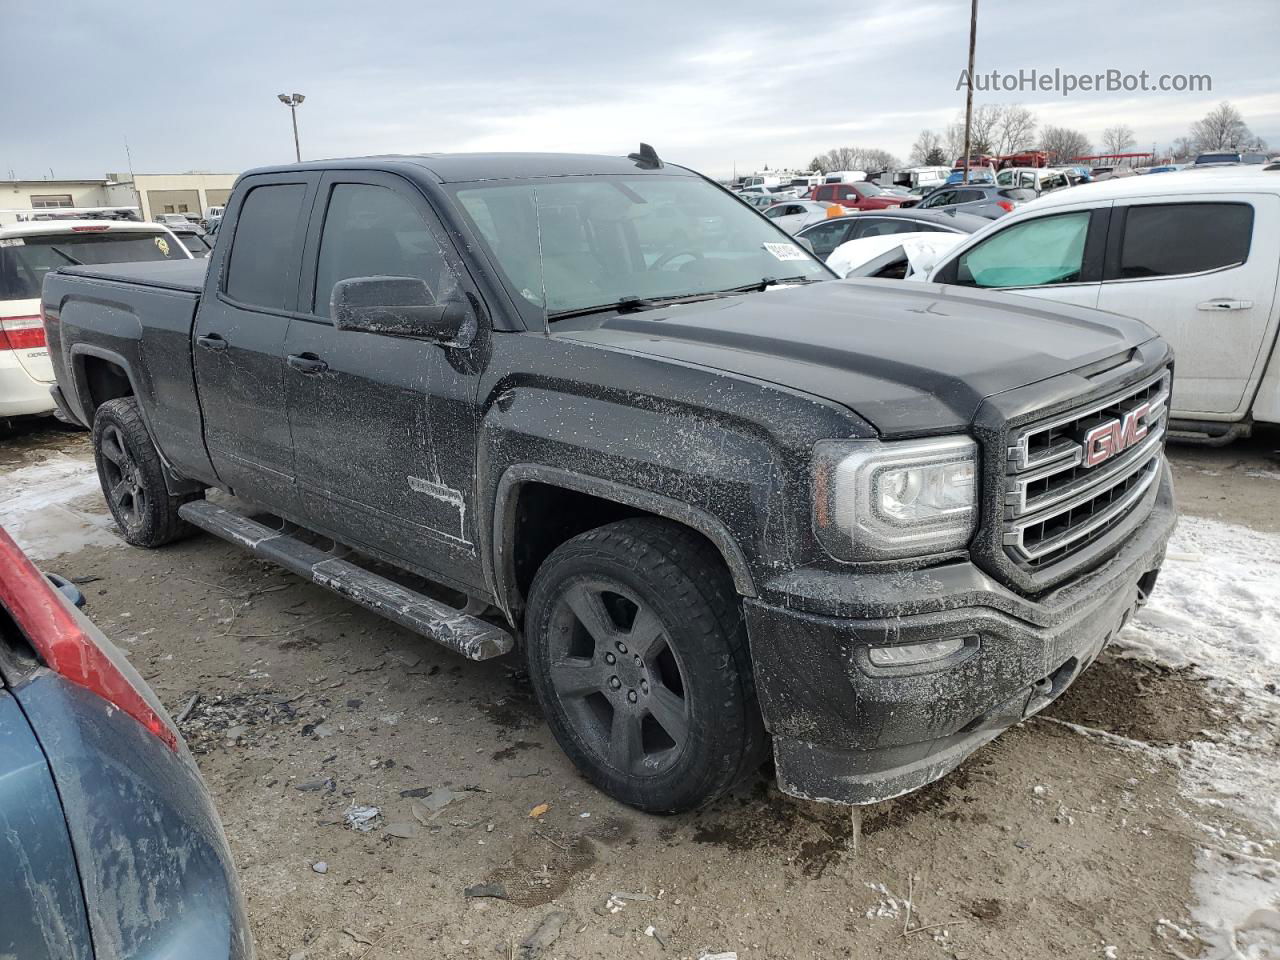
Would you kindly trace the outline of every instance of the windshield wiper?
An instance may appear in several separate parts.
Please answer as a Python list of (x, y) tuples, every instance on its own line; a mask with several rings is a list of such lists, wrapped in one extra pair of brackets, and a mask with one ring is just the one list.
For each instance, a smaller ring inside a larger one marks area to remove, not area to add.
[(720, 294), (752, 292), (762, 292), (772, 286), (791, 283), (805, 283), (818, 282), (815, 278), (803, 276), (794, 276), (786, 278), (765, 277), (755, 282), (719, 291)]
[(643, 298), (635, 296), (627, 296), (611, 303), (597, 305), (548, 313), (548, 320), (557, 320), (603, 312), (615, 311), (619, 313), (629, 313), (664, 305), (686, 303), (717, 298), (726, 294), (725, 290), (689, 294), (681, 294)]
[(776, 278), (766, 277), (753, 283), (722, 290), (644, 298), (633, 296), (624, 297), (609, 303), (548, 313), (548, 320), (557, 320), (603, 312), (615, 311), (619, 313), (628, 313), (664, 305), (688, 303), (721, 298), (744, 292), (762, 291), (777, 284), (817, 282), (814, 278), (798, 276), (786, 278)]
[(83, 261), (76, 258), (67, 253), (60, 248), (59, 247), (50, 245), (49, 249), (65, 259), (72, 265), (84, 265)]

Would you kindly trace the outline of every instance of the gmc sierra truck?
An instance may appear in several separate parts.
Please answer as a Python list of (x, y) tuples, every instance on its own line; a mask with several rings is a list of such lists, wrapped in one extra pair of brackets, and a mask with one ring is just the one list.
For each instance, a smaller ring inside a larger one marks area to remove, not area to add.
[(649, 811), (682, 811), (718, 796), (773, 755), (781, 789), (800, 798), (859, 804), (895, 797), (943, 776), (983, 743), (1052, 702), (1089, 665), (1152, 590), (1175, 517), (1163, 443), (1173, 364), (1169, 347), (1141, 323), (1087, 309), (940, 285), (838, 280), (802, 246), (721, 187), (642, 148), (626, 158), (543, 154), (401, 156), (318, 162), (253, 170), (238, 179), (211, 258), (177, 263), (61, 267), (45, 281), (42, 305), (61, 409), (91, 430), (103, 492), (125, 541), (154, 548), (199, 528), (234, 542), (474, 660), (523, 650), (532, 684), (555, 738), (587, 778), (617, 799)]

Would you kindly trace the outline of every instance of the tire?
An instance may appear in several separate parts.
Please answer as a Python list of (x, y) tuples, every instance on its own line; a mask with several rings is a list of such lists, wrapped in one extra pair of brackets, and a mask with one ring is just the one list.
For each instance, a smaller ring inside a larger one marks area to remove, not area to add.
[(690, 530), (666, 521), (646, 518), (616, 522), (576, 536), (552, 552), (534, 577), (524, 626), (531, 682), (558, 743), (586, 778), (614, 799), (651, 813), (674, 813), (700, 806), (720, 796), (763, 761), (766, 739), (752, 680), (746, 634), (736, 593), (723, 561), (712, 545)]
[(204, 494), (171, 495), (167, 487), (160, 457), (142, 420), (136, 400), (131, 396), (108, 401), (97, 409), (93, 423), (92, 439), (97, 470), (104, 497), (123, 538), (130, 544), (151, 548), (164, 545), (192, 533), (194, 529), (178, 516), (178, 510), (181, 505)]

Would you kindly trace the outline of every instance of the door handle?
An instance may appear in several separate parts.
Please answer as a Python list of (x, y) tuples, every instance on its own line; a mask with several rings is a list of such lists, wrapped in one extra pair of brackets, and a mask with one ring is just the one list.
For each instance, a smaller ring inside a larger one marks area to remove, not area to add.
[(1202, 302), (1197, 305), (1197, 309), (1201, 311), (1217, 312), (1243, 310), (1251, 309), (1255, 303), (1250, 300), (1228, 299), (1215, 299)]
[(288, 355), (287, 360), (288, 365), (294, 369), (306, 375), (319, 374), (327, 371), (329, 364), (313, 355), (304, 354), (300, 355)]
[(228, 346), (228, 342), (222, 337), (216, 333), (214, 334), (198, 336), (195, 342), (200, 346), (215, 352), (220, 352), (226, 350)]

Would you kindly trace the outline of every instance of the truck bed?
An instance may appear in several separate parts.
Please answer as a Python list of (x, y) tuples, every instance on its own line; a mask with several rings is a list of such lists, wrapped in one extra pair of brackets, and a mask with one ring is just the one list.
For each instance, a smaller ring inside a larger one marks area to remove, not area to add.
[[(96, 406), (106, 396), (118, 395), (119, 385), (102, 379), (95, 367), (110, 363), (129, 380), (128, 391), (135, 396), (155, 442), (167, 462), (187, 476), (206, 476), (211, 469), (203, 445), (192, 353), (192, 334), (208, 260), (196, 259), (182, 261), (63, 266), (45, 278), (46, 330), (50, 355), (70, 415), (90, 427)], [(92, 384), (96, 382), (102, 391), (95, 397)]]
[(149, 287), (187, 292), (199, 294), (202, 290), (209, 261), (205, 259), (186, 260), (165, 262), (142, 262), (95, 265), (63, 266), (58, 269), (60, 273), (91, 278), (125, 282)]

